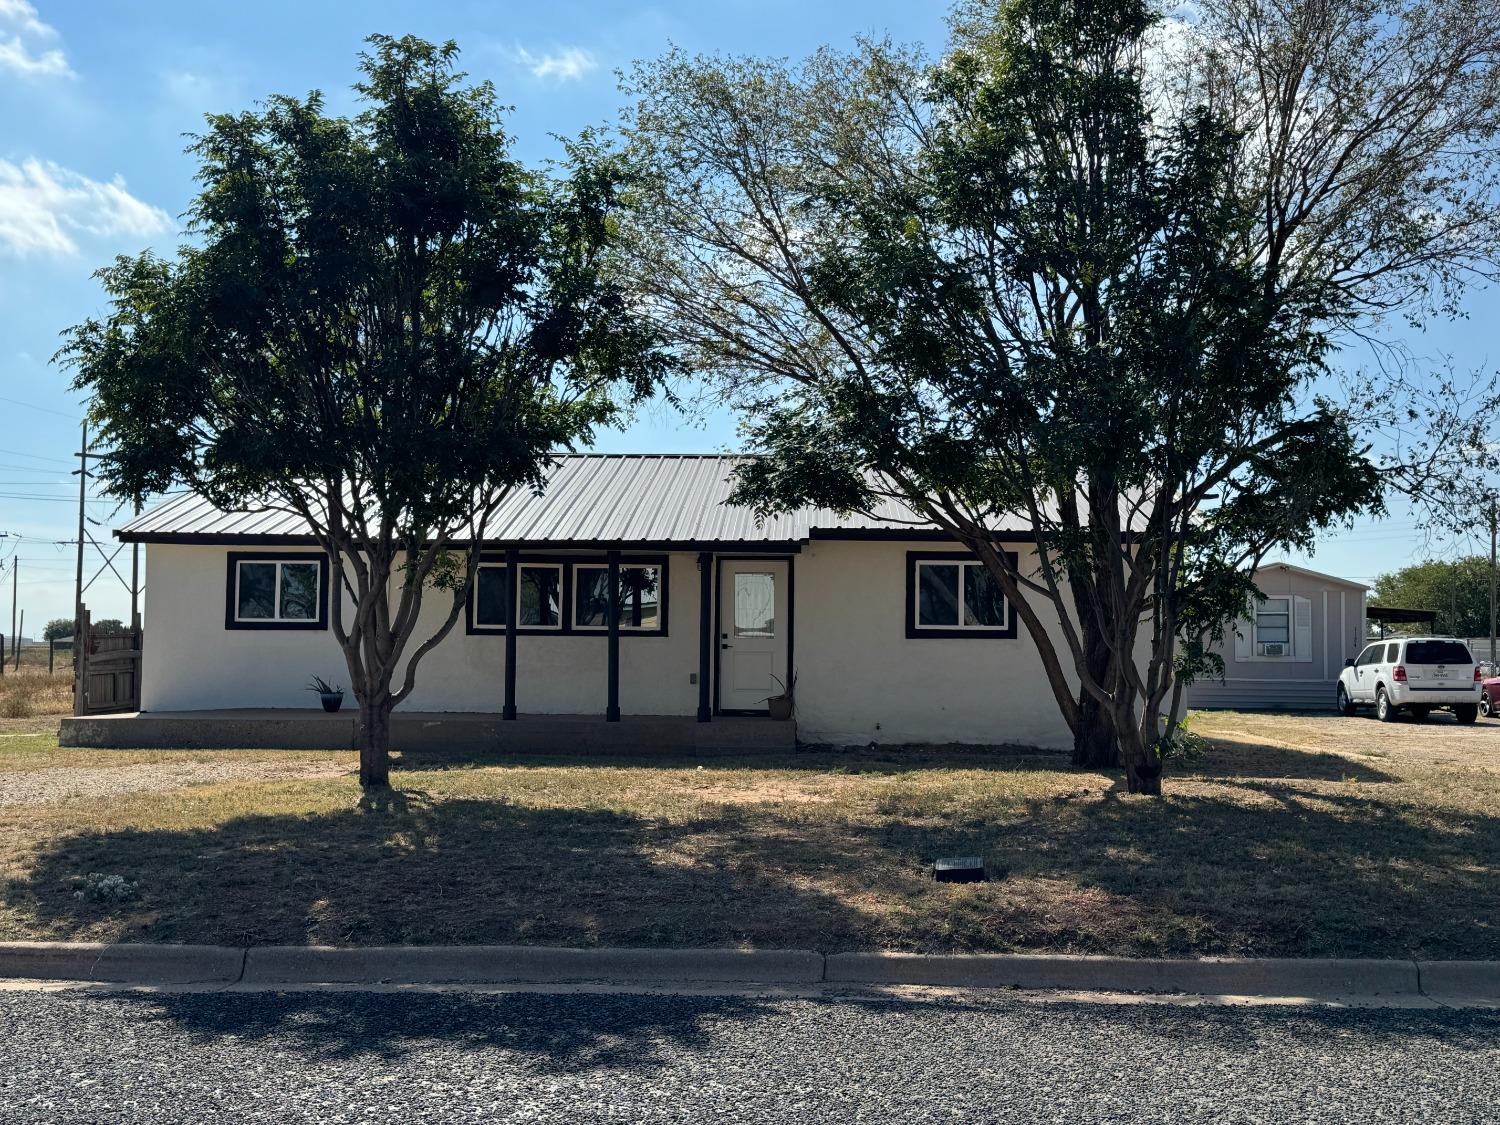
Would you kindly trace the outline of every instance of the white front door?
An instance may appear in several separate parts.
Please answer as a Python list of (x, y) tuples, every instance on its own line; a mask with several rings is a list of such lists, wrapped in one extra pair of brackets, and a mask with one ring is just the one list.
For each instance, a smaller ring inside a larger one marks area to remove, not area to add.
[(766, 712), (768, 696), (780, 694), (787, 680), (789, 617), (788, 562), (784, 560), (727, 560), (721, 563), (719, 625), (719, 708), (727, 712)]

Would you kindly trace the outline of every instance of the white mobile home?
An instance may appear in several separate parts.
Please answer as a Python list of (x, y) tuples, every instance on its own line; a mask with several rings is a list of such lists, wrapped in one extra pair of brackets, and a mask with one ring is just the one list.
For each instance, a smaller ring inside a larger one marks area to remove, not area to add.
[(1364, 644), (1366, 585), (1282, 562), (1265, 563), (1254, 573), (1254, 581), (1266, 598), (1253, 607), (1251, 617), (1235, 621), (1219, 651), (1225, 662), (1224, 682), (1205, 680), (1193, 685), (1188, 695), (1192, 707), (1251, 709), (1332, 709), (1335, 684), (1346, 658), (1355, 656)]
[[(810, 508), (759, 523), (750, 511), (727, 504), (736, 458), (724, 456), (561, 455), (542, 494), (519, 493), (507, 500), (478, 545), (484, 561), (463, 621), (420, 665), (415, 694), (398, 713), (511, 716), (672, 717), (711, 725), (723, 716), (765, 716), (768, 698), (795, 672), (797, 737), (809, 743), (1020, 743), (1059, 747), (1071, 743), (1029, 637), (974, 557), (899, 506), (855, 518)], [(297, 519), (281, 513), (231, 513), (183, 495), (138, 517), (118, 534), (146, 548), (141, 711), (163, 713), (316, 707), (305, 687), (312, 675), (341, 680), (344, 660), (328, 628), (328, 564)], [(604, 600), (612, 564), (628, 597), (618, 628), (618, 658), (610, 661)], [(418, 639), (442, 620), (446, 598), (431, 596)], [(1030, 534), (1018, 529), (996, 535), (1024, 556)]]

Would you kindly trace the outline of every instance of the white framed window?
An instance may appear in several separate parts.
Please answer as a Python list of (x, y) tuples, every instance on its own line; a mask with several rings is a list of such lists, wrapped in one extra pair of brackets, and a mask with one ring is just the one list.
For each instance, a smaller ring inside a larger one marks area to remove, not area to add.
[(1288, 597), (1268, 597), (1256, 607), (1252, 641), (1256, 655), (1271, 657), (1288, 657), (1292, 655), (1291, 603)]
[(908, 636), (1014, 636), (1014, 624), (1008, 603), (994, 578), (984, 564), (970, 556), (911, 554), (909, 558), (908, 585)]
[(328, 563), (325, 556), (304, 554), (279, 555), (249, 552), (232, 552), (229, 556), (229, 572), (225, 622), (227, 628), (287, 628), (320, 629), (327, 626)]
[(556, 631), (563, 630), (563, 588), (564, 569), (561, 563), (523, 563), (518, 566), (517, 628)]
[[(618, 592), (619, 626), (622, 631), (659, 631), (662, 627), (663, 569), (656, 565), (623, 565), (619, 567), (620, 587)], [(573, 628), (582, 631), (606, 630), (608, 626), (609, 596), (608, 565), (576, 564), (573, 568)]]

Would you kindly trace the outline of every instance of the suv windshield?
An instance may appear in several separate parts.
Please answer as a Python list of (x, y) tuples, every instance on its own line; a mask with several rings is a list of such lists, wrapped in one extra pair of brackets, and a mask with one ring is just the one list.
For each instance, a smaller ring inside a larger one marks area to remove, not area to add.
[(1406, 663), (1416, 665), (1455, 664), (1472, 664), (1473, 660), (1466, 646), (1456, 641), (1430, 640), (1409, 642), (1406, 651)]

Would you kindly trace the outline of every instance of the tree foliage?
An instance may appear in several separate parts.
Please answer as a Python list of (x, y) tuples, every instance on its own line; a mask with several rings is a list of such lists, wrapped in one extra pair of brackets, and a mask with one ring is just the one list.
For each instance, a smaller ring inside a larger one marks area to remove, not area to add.
[[(1451, 82), (1416, 115), (1378, 107), (1398, 78), (1389, 67), (1363, 87), (1250, 33), (1244, 55), (1194, 49), (1183, 69), (1146, 69), (1158, 20), (1144, 3), (1010, 0), (961, 7), (942, 63), (875, 42), (847, 56), (824, 50), (796, 68), (761, 60), (670, 56), (634, 72), (626, 133), (641, 165), (651, 168), (632, 272), (649, 314), (744, 412), (751, 445), (765, 455), (743, 472), (738, 495), (766, 512), (809, 502), (860, 510), (892, 497), (974, 550), (994, 574), (1036, 645), (1061, 712), (1077, 732), (1093, 706), (1124, 753), (1133, 788), (1157, 789), (1166, 700), (1175, 679), (1213, 672), (1209, 642), (1252, 593), (1246, 574), (1270, 549), (1307, 546), (1316, 532), (1380, 503), (1376, 474), (1346, 409), (1313, 393), (1331, 357), (1330, 332), (1356, 330), (1409, 299), (1417, 277), (1457, 286), (1493, 252), (1494, 230), (1467, 194), (1473, 165), (1431, 141), (1472, 100), (1477, 130), (1493, 130), (1480, 84)], [(1344, 56), (1423, 28), (1385, 27), (1389, 11), (1366, 6), (1333, 28)], [(1260, 89), (1230, 62), (1302, 69), (1305, 87)], [(1271, 12), (1227, 2), (1207, 19), (1300, 20), (1297, 1)], [(995, 533), (1028, 529), (1036, 554), (1010, 566)], [(1432, 200), (1447, 236), (1395, 217), (1419, 198)], [(1365, 99), (1362, 106), (1316, 109), (1332, 93)], [(1294, 122), (1268, 120), (1283, 93)]]
[(1436, 618), (1431, 625), (1393, 627), (1394, 631), (1410, 633), (1420, 632), (1471, 638), (1488, 637), (1490, 632), (1490, 588), (1491, 576), (1489, 558), (1481, 556), (1468, 556), (1453, 560), (1428, 560), (1375, 577), (1370, 601), (1388, 607), (1436, 611)]
[[(452, 549), (480, 542), (486, 522), (512, 488), (540, 488), (549, 451), (581, 442), (652, 388), (667, 366), (609, 274), (625, 172), (587, 137), (569, 145), (557, 175), (529, 171), (512, 158), (490, 83), (465, 84), (454, 45), (374, 36), (356, 89), (364, 108), (354, 117), (330, 116), (320, 95), (271, 97), (258, 111), (210, 116), (192, 146), (202, 188), (190, 211), (194, 240), (169, 261), (149, 254), (118, 260), (98, 274), (112, 305), (108, 315), (75, 327), (63, 351), (112, 451), (100, 460), (111, 490), (130, 497), (184, 487), (225, 508), (269, 508), (296, 514), (329, 555), (335, 590), (330, 617), (360, 706), (362, 782), (384, 784), (390, 710), (412, 694), (419, 660), (453, 628), (476, 571), (478, 551), (461, 560)], [(436, 586), (446, 595), (436, 622), (417, 640), (424, 591)]]

